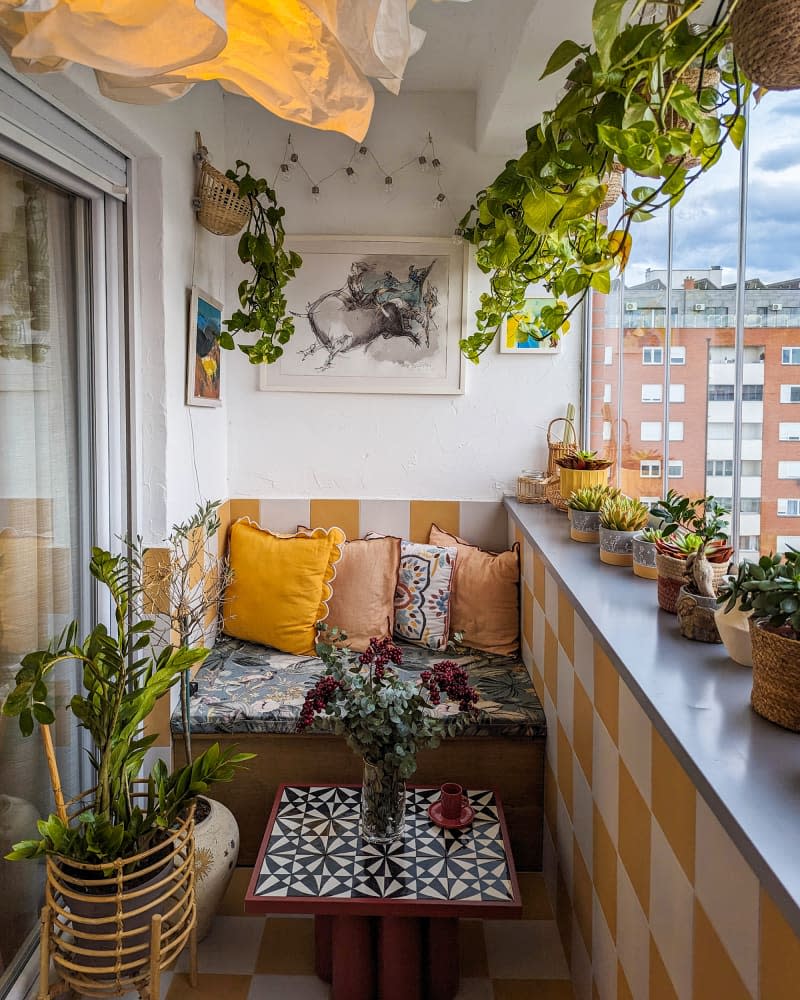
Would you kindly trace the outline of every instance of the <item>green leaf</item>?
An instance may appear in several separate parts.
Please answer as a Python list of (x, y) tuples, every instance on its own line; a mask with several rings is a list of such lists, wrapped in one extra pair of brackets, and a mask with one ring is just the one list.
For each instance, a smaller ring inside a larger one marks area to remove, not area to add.
[(571, 40), (565, 40), (559, 44), (550, 57), (547, 63), (544, 71), (540, 77), (541, 80), (559, 70), (569, 63), (575, 60), (585, 49), (577, 43)]
[(552, 221), (562, 206), (564, 200), (555, 195), (543, 190), (537, 190), (526, 195), (522, 202), (523, 217), (526, 225), (536, 233), (545, 233), (551, 230)]
[(611, 50), (612, 46), (619, 32), (619, 24), (624, 9), (627, 4), (627, 0), (596, 0), (592, 15), (592, 27), (594, 40), (602, 69), (606, 69), (610, 66)]
[(32, 707), (33, 714), (36, 720), (42, 725), (52, 725), (55, 721), (55, 715), (49, 706), (41, 702), (35, 702)]

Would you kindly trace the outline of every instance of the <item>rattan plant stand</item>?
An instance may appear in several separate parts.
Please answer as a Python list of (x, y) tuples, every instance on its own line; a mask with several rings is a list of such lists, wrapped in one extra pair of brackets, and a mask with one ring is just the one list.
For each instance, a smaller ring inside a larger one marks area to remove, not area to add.
[[(47, 856), (45, 902), (40, 917), (40, 968), (38, 1000), (54, 1000), (58, 997), (80, 995), (96, 998), (112, 997), (136, 990), (142, 1000), (159, 1000), (161, 971), (171, 966), (185, 947), (189, 947), (189, 978), (192, 986), (197, 986), (197, 950), (194, 841), (194, 806), (169, 832), (167, 839), (136, 856), (101, 865), (76, 862), (55, 854)], [(71, 819), (80, 812), (80, 801), (71, 810)], [(51, 983), (51, 962), (57, 978)]]

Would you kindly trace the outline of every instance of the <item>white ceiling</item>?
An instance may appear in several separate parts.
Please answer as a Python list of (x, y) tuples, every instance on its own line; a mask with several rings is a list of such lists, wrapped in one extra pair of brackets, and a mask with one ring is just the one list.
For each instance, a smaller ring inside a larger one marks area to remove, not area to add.
[(552, 104), (563, 83), (563, 74), (539, 83), (539, 78), (549, 55), (565, 37), (585, 41), (590, 38), (593, 0), (474, 0), (464, 3), (417, 0), (412, 15), (413, 22), (428, 33), (421, 50), (408, 61), (402, 91), (468, 90), (476, 93), (476, 147), (508, 153), (517, 151), (524, 142), (524, 129)]

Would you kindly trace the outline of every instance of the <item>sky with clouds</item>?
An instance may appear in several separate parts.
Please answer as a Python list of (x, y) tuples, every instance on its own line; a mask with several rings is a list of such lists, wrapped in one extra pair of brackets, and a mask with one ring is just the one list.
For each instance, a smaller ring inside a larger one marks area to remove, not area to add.
[[(747, 255), (747, 278), (759, 277), (766, 283), (800, 276), (800, 94), (771, 92), (751, 111), (748, 183)], [(719, 163), (691, 187), (675, 210), (673, 264), (680, 269), (723, 267), (724, 282), (734, 282), (736, 274), (739, 204), (740, 153), (728, 144)], [(662, 269), (666, 266), (667, 225), (665, 217), (636, 225), (633, 230), (634, 248), (626, 274), (626, 283), (632, 285), (644, 280), (647, 267)]]

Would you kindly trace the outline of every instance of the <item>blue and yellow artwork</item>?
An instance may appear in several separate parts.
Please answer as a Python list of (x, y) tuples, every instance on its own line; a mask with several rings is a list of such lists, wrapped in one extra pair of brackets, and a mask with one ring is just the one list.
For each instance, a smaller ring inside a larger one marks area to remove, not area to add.
[(546, 305), (555, 305), (555, 300), (546, 298), (526, 298), (524, 311), (510, 315), (507, 319), (502, 332), (500, 347), (501, 353), (548, 354), (559, 353), (559, 344), (553, 344), (541, 322), (541, 311)]

